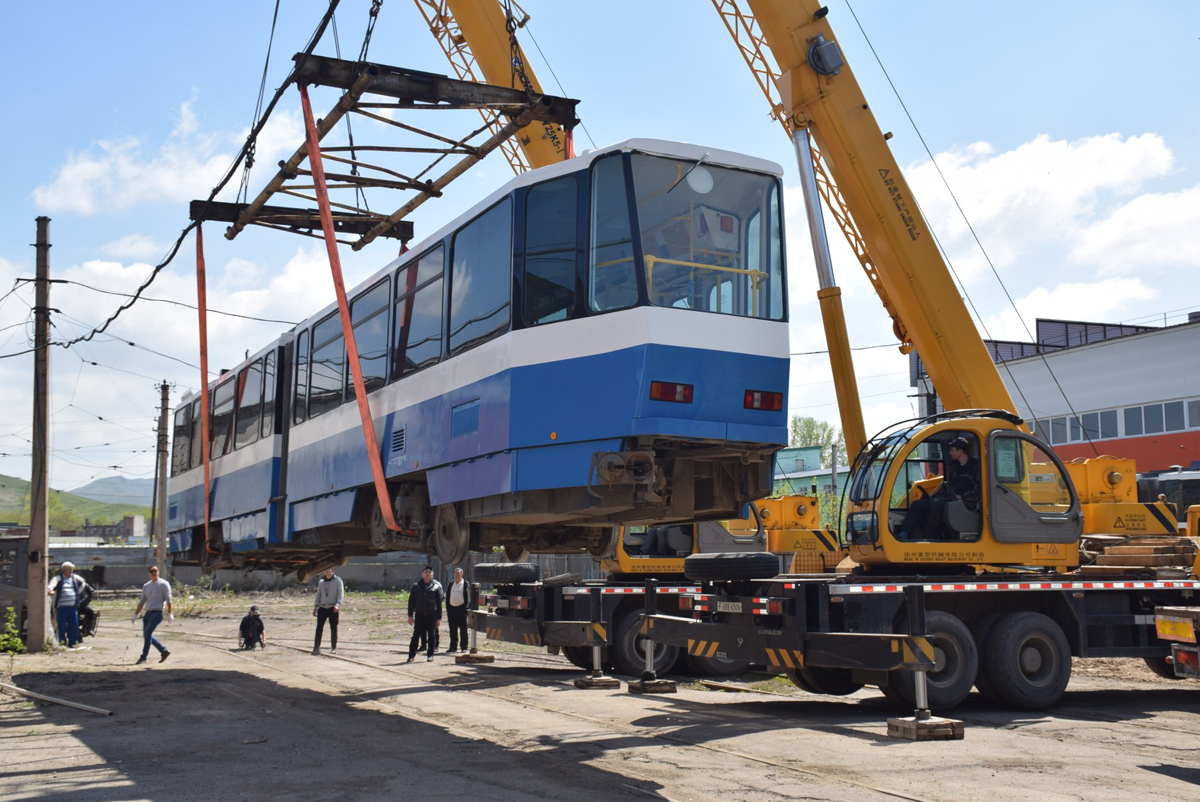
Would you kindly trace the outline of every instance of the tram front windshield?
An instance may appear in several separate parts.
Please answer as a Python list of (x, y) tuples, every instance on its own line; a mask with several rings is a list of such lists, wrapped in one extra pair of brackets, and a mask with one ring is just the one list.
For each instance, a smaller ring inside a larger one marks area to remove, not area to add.
[(637, 303), (633, 271), (637, 269), (631, 236), (639, 232), (642, 258), (641, 274), (651, 305), (771, 320), (785, 320), (781, 217), (778, 180), (772, 175), (717, 166), (708, 163), (634, 153), (629, 155), (637, 214), (636, 228), (629, 227), (624, 175), (617, 158), (599, 161), (593, 174), (593, 208), (590, 289), (592, 309), (602, 310), (626, 307)]

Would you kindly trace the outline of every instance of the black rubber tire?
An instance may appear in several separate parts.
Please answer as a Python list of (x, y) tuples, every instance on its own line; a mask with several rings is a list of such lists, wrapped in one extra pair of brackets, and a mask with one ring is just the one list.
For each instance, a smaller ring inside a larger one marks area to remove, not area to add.
[(1005, 616), (992, 631), (987, 648), (987, 673), (992, 686), (1003, 704), (1016, 709), (1042, 709), (1058, 701), (1067, 687), (1071, 671), (1071, 656), (1068, 642), (1060, 627), (1050, 617), (1034, 612), (1016, 612)]
[(1144, 661), (1149, 669), (1157, 676), (1164, 679), (1175, 680), (1184, 679), (1174, 674), (1174, 665), (1170, 657), (1163, 656), (1161, 657), (1145, 657)]
[(717, 657), (708, 657), (689, 655), (688, 659), (693, 673), (702, 677), (727, 677), (739, 675), (748, 670), (751, 665), (750, 661), (730, 659)]
[[(926, 616), (926, 632), (934, 647), (939, 667), (927, 673), (927, 692), (929, 708), (934, 711), (950, 710), (962, 702), (970, 692), (978, 674), (978, 655), (974, 640), (965, 624), (952, 614), (941, 611), (929, 611)], [(914, 671), (892, 671), (889, 677), (889, 684), (908, 707), (915, 707), (916, 694)]]
[(788, 679), (799, 689), (808, 693), (816, 694), (820, 693), (809, 682), (807, 676), (801, 674), (799, 670), (788, 670), (784, 672)]
[[(579, 668), (590, 671), (592, 668), (592, 650), (590, 647), (568, 646), (562, 646), (561, 651), (562, 655), (573, 665)], [(602, 656), (602, 666), (603, 664), (603, 654)]]
[(990, 703), (998, 705), (1004, 704), (1002, 700), (996, 692), (987, 670), (987, 662), (986, 655), (992, 632), (997, 624), (1009, 613), (1005, 611), (998, 611), (986, 615), (974, 623), (971, 628), (971, 633), (976, 645), (978, 656), (978, 667), (975, 686), (982, 697)]
[(525, 563), (481, 563), (474, 566), (472, 578), (474, 582), (497, 584), (516, 584), (537, 581), (540, 577), (540, 565)]
[[(837, 696), (843, 696), (855, 693), (863, 687), (863, 683), (852, 681), (850, 670), (808, 666), (797, 671), (799, 672), (789, 672), (789, 677), (797, 686), (818, 694)], [(799, 683), (793, 673), (797, 673), (804, 684)]]
[(893, 678), (901, 672), (889, 672), (889, 681), (887, 685), (880, 686), (879, 689), (889, 703), (895, 707), (911, 711), (913, 707), (912, 703), (908, 702), (902, 694)]
[[(645, 642), (638, 632), (641, 626), (641, 610), (629, 610), (619, 617), (615, 630), (612, 652), (613, 664), (617, 672), (638, 677), (645, 671), (645, 654), (641, 644)], [(672, 672), (681, 652), (677, 646), (659, 643), (655, 643), (653, 666), (657, 676), (661, 677)]]
[(504, 546), (504, 552), (507, 559), (510, 563), (520, 563), (527, 562), (530, 556), (529, 549), (517, 543), (511, 543)]
[(691, 555), (684, 559), (684, 573), (687, 578), (694, 581), (745, 580), (770, 578), (779, 574), (779, 559), (775, 554), (767, 552), (748, 552), (746, 553), (716, 553)]

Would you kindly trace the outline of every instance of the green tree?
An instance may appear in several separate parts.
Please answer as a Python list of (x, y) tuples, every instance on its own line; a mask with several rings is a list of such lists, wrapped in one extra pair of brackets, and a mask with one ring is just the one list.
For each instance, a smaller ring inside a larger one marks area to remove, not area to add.
[(822, 449), (820, 458), (821, 466), (828, 468), (832, 463), (832, 450), (835, 444), (838, 450), (838, 464), (839, 472), (848, 469), (848, 462), (844, 442), (839, 427), (821, 419), (805, 416), (792, 416), (790, 423), (790, 447), (803, 447), (820, 446)]

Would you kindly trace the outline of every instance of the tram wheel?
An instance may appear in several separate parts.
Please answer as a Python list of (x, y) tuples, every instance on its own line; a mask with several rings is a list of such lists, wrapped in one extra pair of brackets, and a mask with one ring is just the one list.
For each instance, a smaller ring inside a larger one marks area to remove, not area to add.
[(434, 519), (434, 545), (437, 556), (446, 565), (457, 565), (465, 558), (468, 550), (468, 530), (460, 524), (457, 511), (452, 504), (443, 504), (436, 507)]
[(589, 541), (587, 548), (589, 555), (596, 559), (602, 559), (614, 555), (619, 541), (621, 529), (615, 526), (608, 528), (607, 534), (594, 541)]

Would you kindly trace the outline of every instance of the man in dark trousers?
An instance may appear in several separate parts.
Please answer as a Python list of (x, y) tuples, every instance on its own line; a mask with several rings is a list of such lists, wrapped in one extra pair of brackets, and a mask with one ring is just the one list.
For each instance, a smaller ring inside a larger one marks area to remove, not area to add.
[(906, 514), (901, 529), (897, 534), (897, 539), (906, 540), (921, 537), (925, 539), (935, 539), (946, 535), (943, 525), (943, 515), (946, 504), (957, 500), (962, 502), (968, 511), (978, 513), (981, 507), (980, 466), (978, 460), (970, 456), (970, 444), (966, 438), (959, 436), (950, 441), (946, 449), (950, 459), (948, 474), (933, 496), (923, 496), (913, 501)]
[(445, 596), (446, 611), (450, 633), (450, 644), (447, 652), (467, 651), (467, 625), (468, 611), (474, 607), (474, 587), (464, 579), (463, 568), (455, 567), (452, 582), (446, 589)]
[(248, 613), (241, 621), (239, 627), (239, 645), (244, 649), (253, 650), (257, 644), (265, 650), (265, 625), (258, 612), (257, 606), (251, 606)]
[(408, 606), (408, 623), (414, 626), (414, 631), (410, 642), (408, 662), (414, 661), (422, 633), (425, 635), (427, 647), (427, 661), (432, 661), (435, 648), (437, 628), (440, 624), (442, 606), (444, 597), (442, 585), (434, 579), (432, 566), (426, 565), (422, 573), (422, 578), (413, 585), (409, 593)]
[(337, 655), (338, 626), (340, 607), (344, 600), (345, 593), (343, 580), (335, 575), (333, 567), (327, 567), (324, 571), (324, 576), (319, 580), (314, 600), (313, 614), (317, 619), (317, 624), (312, 655), (318, 655), (325, 624), (328, 621), (330, 628), (330, 654)]

